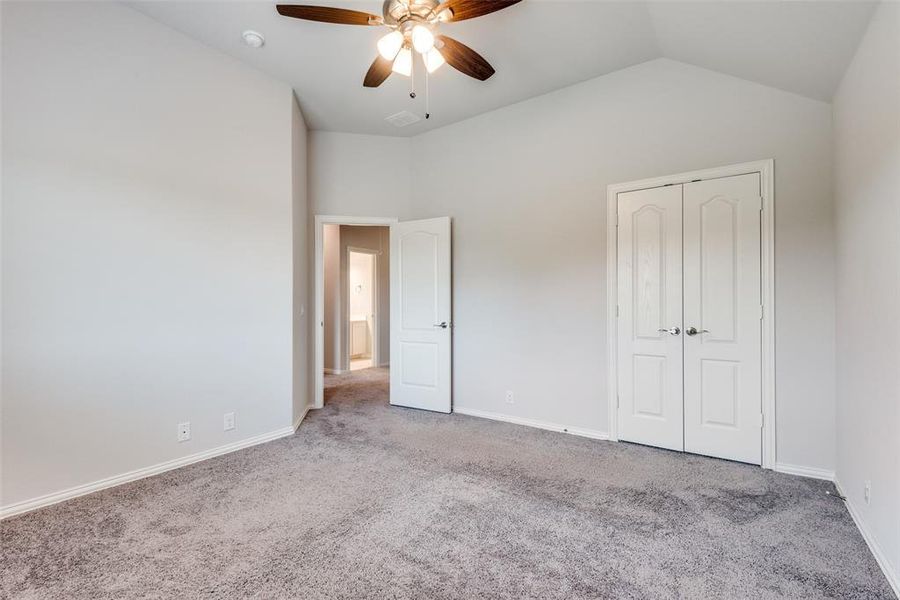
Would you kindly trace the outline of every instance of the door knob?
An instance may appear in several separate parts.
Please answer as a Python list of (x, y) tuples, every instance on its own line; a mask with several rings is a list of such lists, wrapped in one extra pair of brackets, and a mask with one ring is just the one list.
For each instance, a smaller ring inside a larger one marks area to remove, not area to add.
[(448, 328), (449, 324), (446, 322), (440, 322), (442, 323), (434, 324), (433, 327), (436, 327), (444, 329)]
[(698, 330), (694, 327), (693, 326), (689, 328), (684, 332), (689, 336), (693, 336), (702, 333), (709, 333), (709, 330), (705, 329)]
[(680, 328), (677, 326), (667, 329), (658, 329), (659, 332), (665, 332), (670, 334), (671, 335), (676, 336), (680, 334), (681, 332)]

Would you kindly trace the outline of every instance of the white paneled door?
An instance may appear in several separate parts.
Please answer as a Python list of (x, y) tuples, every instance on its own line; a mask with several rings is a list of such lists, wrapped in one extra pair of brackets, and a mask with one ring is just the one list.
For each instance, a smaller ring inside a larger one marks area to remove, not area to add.
[(680, 185), (625, 193), (619, 195), (618, 278), (619, 300), (618, 357), (619, 371), (619, 439), (683, 451), (682, 286), (682, 194)]
[(685, 451), (757, 464), (761, 464), (761, 334), (760, 175), (754, 173), (685, 184), (683, 190), (684, 218), (684, 345)]
[(761, 293), (760, 174), (753, 173), (622, 193), (618, 194), (618, 426), (620, 439), (676, 450), (760, 464), (762, 447), (761, 322)]
[(450, 218), (444, 217), (432, 219), (397, 223), (392, 227), (391, 242), (390, 355), (390, 403), (394, 405), (449, 413), (451, 409), (451, 267)]

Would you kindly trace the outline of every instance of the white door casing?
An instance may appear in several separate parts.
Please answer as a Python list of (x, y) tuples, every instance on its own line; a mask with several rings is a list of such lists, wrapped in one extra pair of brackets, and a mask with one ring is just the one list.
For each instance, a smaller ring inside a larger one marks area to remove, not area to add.
[(451, 268), (450, 217), (395, 223), (391, 231), (390, 308), (391, 337), (390, 404), (448, 413), (451, 409)]
[(682, 194), (680, 185), (622, 193), (618, 195), (618, 364), (618, 430), (620, 439), (683, 451), (682, 342)]
[[(761, 465), (762, 388), (761, 383), (761, 292), (760, 219), (761, 201), (759, 172), (688, 183), (683, 185), (684, 295), (684, 427), (685, 451)], [(699, 332), (692, 335), (692, 327)]]

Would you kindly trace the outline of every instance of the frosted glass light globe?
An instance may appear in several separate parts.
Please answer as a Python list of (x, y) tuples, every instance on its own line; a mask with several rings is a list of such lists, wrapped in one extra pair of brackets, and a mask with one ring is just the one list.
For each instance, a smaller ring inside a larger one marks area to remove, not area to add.
[(423, 25), (416, 25), (412, 31), (412, 44), (416, 51), (422, 54), (426, 53), (434, 47), (434, 36), (430, 29)]
[(380, 39), (377, 43), (377, 48), (380, 55), (387, 60), (392, 60), (396, 57), (404, 42), (404, 35), (399, 31), (393, 31)]

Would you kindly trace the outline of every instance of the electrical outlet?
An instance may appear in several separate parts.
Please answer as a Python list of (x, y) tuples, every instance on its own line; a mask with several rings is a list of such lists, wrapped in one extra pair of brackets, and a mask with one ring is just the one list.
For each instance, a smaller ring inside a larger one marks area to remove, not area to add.
[(505, 399), (506, 403), (513, 404), (514, 402), (514, 396), (513, 391), (512, 391), (507, 390), (505, 395)]
[(235, 429), (235, 412), (224, 413), (223, 426), (224, 430), (227, 431)]
[(178, 441), (181, 442), (189, 441), (191, 437), (191, 428), (190, 422), (184, 422), (178, 424)]
[(870, 503), (871, 493), (871, 483), (868, 479), (864, 483), (864, 499), (867, 505)]

